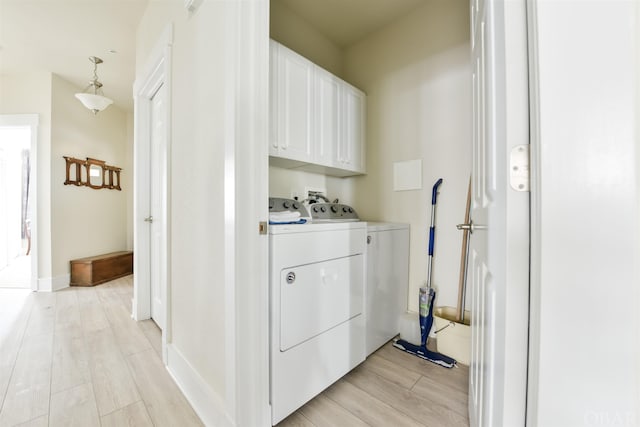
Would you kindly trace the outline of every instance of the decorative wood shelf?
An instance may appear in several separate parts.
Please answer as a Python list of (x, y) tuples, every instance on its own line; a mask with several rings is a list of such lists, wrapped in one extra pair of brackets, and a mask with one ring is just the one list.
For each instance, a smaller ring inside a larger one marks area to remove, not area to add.
[(66, 178), (64, 185), (86, 186), (95, 189), (100, 189), (105, 188), (110, 189), (121, 190), (120, 181), (120, 173), (122, 169), (118, 167), (107, 165), (105, 161), (100, 160), (87, 157), (86, 160), (63, 156), (66, 162)]

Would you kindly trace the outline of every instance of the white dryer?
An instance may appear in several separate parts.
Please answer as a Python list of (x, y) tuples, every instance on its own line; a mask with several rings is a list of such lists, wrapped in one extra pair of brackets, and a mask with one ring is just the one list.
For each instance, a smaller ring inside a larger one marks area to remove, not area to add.
[(400, 319), (406, 313), (408, 304), (407, 299), (409, 282), (409, 224), (367, 222), (367, 273), (365, 289), (366, 339), (366, 352), (368, 356), (394, 337), (400, 332)]
[(320, 224), (298, 224), (270, 225), (270, 395), (272, 410), (272, 423), (275, 425), (359, 364), (365, 359), (364, 287), (365, 267), (366, 223), (362, 222), (327, 222)]

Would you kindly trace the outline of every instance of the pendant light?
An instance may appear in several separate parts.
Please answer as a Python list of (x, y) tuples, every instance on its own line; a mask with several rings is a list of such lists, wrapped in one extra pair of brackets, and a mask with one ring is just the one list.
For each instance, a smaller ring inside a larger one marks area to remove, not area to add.
[(102, 83), (98, 81), (97, 70), (97, 65), (104, 61), (100, 58), (93, 56), (89, 57), (89, 59), (94, 65), (94, 70), (93, 79), (89, 81), (88, 85), (83, 92), (75, 94), (75, 97), (79, 99), (85, 107), (92, 111), (94, 115), (103, 110), (113, 103), (113, 101), (103, 95), (102, 87)]

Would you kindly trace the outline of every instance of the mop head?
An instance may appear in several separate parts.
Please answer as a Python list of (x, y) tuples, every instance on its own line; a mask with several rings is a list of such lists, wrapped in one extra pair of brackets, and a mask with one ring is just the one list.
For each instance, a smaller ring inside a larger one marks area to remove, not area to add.
[(427, 349), (426, 346), (422, 346), (413, 344), (401, 339), (394, 341), (393, 346), (410, 354), (414, 355), (431, 362), (450, 369), (456, 365), (456, 360), (437, 352), (433, 352)]

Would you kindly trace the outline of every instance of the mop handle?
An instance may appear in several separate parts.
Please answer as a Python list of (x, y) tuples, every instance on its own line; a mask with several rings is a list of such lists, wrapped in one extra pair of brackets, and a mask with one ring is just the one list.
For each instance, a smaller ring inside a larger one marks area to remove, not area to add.
[(432, 205), (434, 205), (436, 204), (437, 194), (438, 187), (440, 186), (443, 181), (443, 180), (441, 177), (434, 185), (432, 191)]
[(429, 244), (428, 255), (431, 256), (433, 255), (435, 236), (435, 207), (437, 199), (437, 194), (438, 188), (444, 180), (441, 177), (434, 185), (432, 191), (432, 203), (431, 220), (431, 224), (429, 234)]

